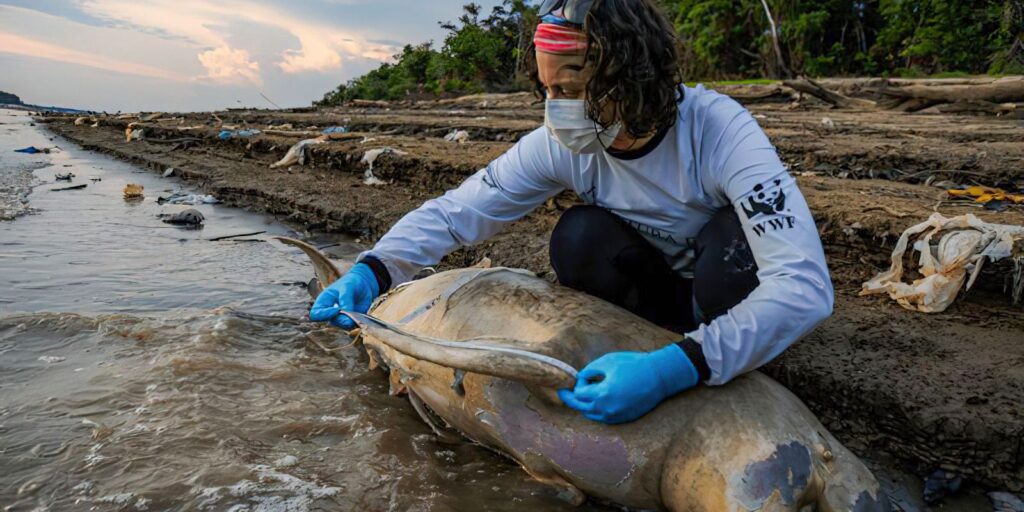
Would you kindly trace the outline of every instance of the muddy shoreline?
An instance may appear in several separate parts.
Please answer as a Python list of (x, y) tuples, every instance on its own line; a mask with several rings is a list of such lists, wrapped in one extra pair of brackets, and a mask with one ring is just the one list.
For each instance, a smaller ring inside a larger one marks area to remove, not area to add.
[[(799, 395), (839, 439), (860, 455), (894, 456), (922, 475), (942, 467), (992, 489), (1024, 491), (1024, 349), (1024, 310), (1002, 293), (1004, 269), (993, 266), (983, 276), (982, 285), (940, 315), (907, 312), (885, 299), (857, 297), (862, 282), (887, 265), (893, 242), (902, 230), (936, 211), (948, 216), (970, 212), (992, 222), (1024, 224), (1024, 209), (991, 212), (968, 204), (943, 201), (944, 190), (929, 185), (941, 180), (990, 184), (1022, 180), (1024, 129), (1020, 121), (938, 115), (910, 115), (888, 112), (836, 112), (811, 104), (795, 109), (780, 104), (750, 105), (798, 179), (822, 233), (837, 294), (835, 315), (764, 370)], [(508, 148), (512, 141), (539, 124), (544, 113), (526, 97), (512, 95), (388, 108), (359, 106), (322, 112), (237, 111), (178, 115), (141, 123), (147, 140), (126, 142), (124, 130), (134, 119), (101, 118), (97, 129), (64, 116), (41, 119), (55, 133), (81, 146), (128, 160), (161, 173), (168, 169), (227, 203), (278, 216), (309, 231), (345, 232), (369, 245), (405, 213), (456, 184)], [(457, 251), (442, 263), (447, 267), (469, 265), (486, 256), (499, 265), (527, 268), (550, 277), (545, 241), (560, 213), (577, 201), (573, 194), (562, 194), (487, 243)], [(361, 130), (340, 140), (312, 147), (306, 166), (268, 169), (296, 142), (331, 124)], [(384, 155), (375, 162), (372, 174), (389, 185), (365, 186), (361, 159), (367, 150), (392, 147), (409, 153)], [(249, 139), (217, 140), (216, 133), (226, 127), (276, 129)], [(440, 138), (455, 128), (468, 130), (471, 142), (461, 145)]]

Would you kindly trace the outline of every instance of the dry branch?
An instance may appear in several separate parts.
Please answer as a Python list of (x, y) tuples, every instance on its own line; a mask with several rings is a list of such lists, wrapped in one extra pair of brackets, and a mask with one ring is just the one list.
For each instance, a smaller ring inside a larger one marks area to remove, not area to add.
[(852, 98), (827, 89), (813, 80), (806, 78), (792, 80), (787, 80), (783, 82), (784, 85), (797, 91), (811, 95), (828, 103), (841, 108), (860, 108), (873, 109), (877, 107), (876, 103), (872, 101), (858, 98)]

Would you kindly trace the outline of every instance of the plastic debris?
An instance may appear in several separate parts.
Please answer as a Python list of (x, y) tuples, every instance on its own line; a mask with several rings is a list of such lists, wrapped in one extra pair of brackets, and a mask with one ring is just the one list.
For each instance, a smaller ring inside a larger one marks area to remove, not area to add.
[[(1024, 241), (1024, 226), (987, 223), (970, 214), (949, 218), (935, 212), (928, 220), (907, 229), (898, 240), (891, 258), (891, 267), (863, 284), (860, 295), (887, 294), (904, 308), (928, 313), (943, 311), (954, 301), (966, 279), (965, 290), (969, 290), (977, 278), (986, 260), (996, 261), (1013, 256), (1018, 268), (1024, 268), (1024, 256), (1021, 251)], [(903, 259), (912, 238), (917, 236), (911, 249), (921, 254), (919, 273), (924, 277), (908, 284), (902, 281), (904, 271)], [(1015, 303), (1019, 302), (1024, 285), (1024, 275), (1018, 271), (1014, 277), (1013, 298)], [(936, 245), (932, 241), (941, 234)]]
[(162, 214), (158, 215), (164, 223), (183, 226), (198, 227), (204, 223), (205, 219), (202, 213), (194, 209), (190, 208), (173, 214)]
[(963, 483), (963, 477), (941, 469), (937, 469), (926, 480), (923, 491), (923, 498), (926, 504), (931, 505), (936, 504), (948, 495), (954, 494), (959, 491)]
[(140, 199), (144, 197), (144, 186), (137, 184), (130, 183), (125, 185), (123, 192), (124, 199), (128, 200), (133, 199)]
[(98, 176), (91, 176), (89, 177), (90, 181), (97, 182), (102, 181), (102, 178)]
[(176, 204), (185, 205), (214, 204), (220, 203), (220, 200), (211, 195), (193, 194), (175, 193), (166, 197), (160, 197), (156, 200), (158, 204)]
[(247, 129), (243, 130), (223, 130), (217, 134), (220, 140), (228, 140), (232, 138), (246, 138), (251, 137), (257, 135), (261, 133), (261, 131), (256, 129)]
[(954, 198), (972, 199), (977, 203), (986, 204), (993, 201), (999, 201), (1007, 203), (1020, 204), (1024, 204), (1024, 194), (1016, 194), (1008, 192), (1002, 189), (977, 186), (970, 186), (963, 189), (951, 189), (947, 190), (948, 195)]
[(126, 128), (126, 142), (130, 142), (134, 140), (140, 141), (145, 139), (145, 133), (144, 129), (140, 128)]
[(385, 185), (389, 184), (373, 175), (373, 169), (376, 159), (385, 154), (393, 154), (401, 156), (407, 155), (407, 152), (388, 147), (378, 149), (368, 150), (361, 159), (361, 163), (366, 164), (368, 167), (364, 174), (364, 179), (363, 184), (371, 186)]
[(176, 172), (177, 171), (173, 168), (168, 168), (162, 175), (162, 177), (166, 178), (175, 176)]
[(40, 149), (33, 146), (23, 148), (15, 149), (14, 152), (29, 154), (46, 153), (46, 154), (50, 153), (50, 148), (44, 148)]
[(460, 144), (464, 143), (469, 141), (469, 133), (465, 130), (460, 130), (454, 129), (444, 137), (444, 140), (450, 142), (456, 142)]
[(321, 133), (326, 135), (331, 134), (341, 134), (348, 133), (348, 128), (344, 126), (331, 126), (323, 129)]
[(68, 172), (69, 173), (59, 174), (55, 174), (55, 178), (54, 176), (55, 181), (72, 181), (72, 180), (75, 176), (75, 174)]
[(835, 129), (836, 128), (836, 124), (831, 118), (825, 117), (821, 119), (821, 125), (825, 128), (829, 130)]
[(994, 512), (1024, 512), (1024, 499), (1008, 492), (989, 492), (988, 496), (992, 503)]
[(296, 164), (300, 165), (304, 165), (308, 157), (308, 150), (310, 146), (326, 142), (322, 136), (317, 138), (302, 140), (291, 147), (283, 158), (269, 167), (272, 169), (286, 167)]
[(85, 125), (88, 120), (86, 117), (79, 117), (75, 119), (74, 124), (74, 125), (78, 126)]

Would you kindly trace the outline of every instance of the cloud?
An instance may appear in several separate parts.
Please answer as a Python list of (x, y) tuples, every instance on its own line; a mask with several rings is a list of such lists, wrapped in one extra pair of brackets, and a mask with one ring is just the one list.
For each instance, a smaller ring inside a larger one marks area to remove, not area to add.
[(183, 81), (188, 78), (160, 68), (67, 48), (30, 38), (5, 32), (0, 32), (0, 53), (6, 53), (20, 55), (85, 66), (113, 72), (135, 75), (174, 81)]
[[(339, 71), (347, 58), (365, 58), (385, 60), (395, 53), (395, 48), (368, 42), (355, 34), (343, 32), (336, 27), (296, 14), (287, 6), (277, 6), (242, 0), (220, 0), (213, 2), (198, 0), (153, 0), (143, 3), (132, 0), (85, 0), (81, 7), (89, 15), (116, 23), (128, 24), (176, 37), (183, 37), (201, 47), (215, 49), (203, 51), (207, 58), (200, 56), (200, 60), (206, 68), (210, 79), (217, 80), (226, 78), (219, 73), (227, 73), (233, 78), (258, 76), (260, 70), (251, 66), (252, 62), (243, 62), (239, 53), (228, 42), (227, 25), (236, 21), (261, 24), (286, 31), (297, 40), (297, 47), (284, 48), (279, 51), (273, 64), (286, 73)], [(215, 66), (208, 65), (207, 60), (214, 60)]]
[(259, 72), (260, 68), (259, 63), (252, 61), (249, 52), (244, 50), (228, 48), (226, 45), (218, 48), (200, 53), (197, 57), (200, 62), (207, 71), (207, 78), (219, 83), (236, 83), (248, 81), (258, 85), (262, 83)]

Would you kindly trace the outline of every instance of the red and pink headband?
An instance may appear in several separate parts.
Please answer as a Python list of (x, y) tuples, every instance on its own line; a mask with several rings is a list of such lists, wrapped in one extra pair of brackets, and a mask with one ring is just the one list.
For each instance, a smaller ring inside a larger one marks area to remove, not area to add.
[(534, 38), (534, 44), (539, 51), (555, 54), (576, 54), (585, 52), (587, 45), (587, 36), (581, 31), (573, 28), (551, 23), (539, 23)]

